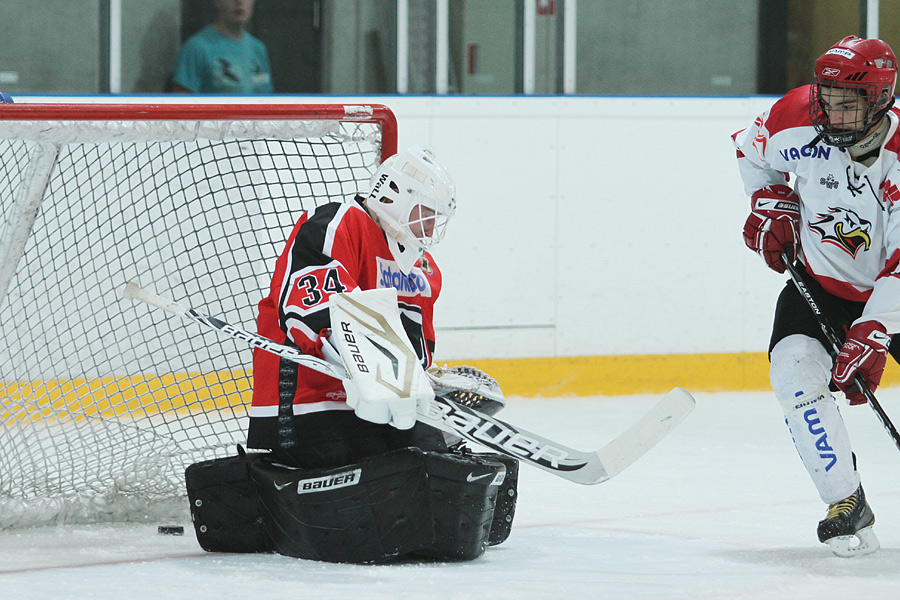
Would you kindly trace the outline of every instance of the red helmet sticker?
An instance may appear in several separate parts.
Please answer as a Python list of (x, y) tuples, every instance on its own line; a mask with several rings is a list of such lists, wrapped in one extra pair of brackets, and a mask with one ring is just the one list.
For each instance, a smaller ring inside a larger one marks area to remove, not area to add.
[(829, 55), (833, 54), (842, 56), (846, 58), (851, 59), (855, 57), (855, 53), (847, 49), (843, 48), (832, 48), (825, 52), (825, 55)]

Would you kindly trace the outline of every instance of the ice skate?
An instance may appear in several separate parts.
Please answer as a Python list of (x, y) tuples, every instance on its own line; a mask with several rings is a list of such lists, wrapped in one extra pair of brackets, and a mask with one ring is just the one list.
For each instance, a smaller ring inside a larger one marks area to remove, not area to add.
[(875, 518), (873, 512), (867, 502), (861, 485), (851, 496), (829, 506), (826, 518), (819, 522), (817, 533), (820, 541), (827, 544), (836, 555), (845, 558), (873, 553), (880, 548), (880, 544), (873, 530)]

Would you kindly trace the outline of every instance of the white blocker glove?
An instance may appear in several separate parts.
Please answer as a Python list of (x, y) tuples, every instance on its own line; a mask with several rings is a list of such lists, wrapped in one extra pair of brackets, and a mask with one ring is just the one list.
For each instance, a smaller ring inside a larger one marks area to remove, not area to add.
[[(416, 399), (399, 397), (395, 394), (391, 394), (379, 399), (372, 397), (366, 400), (365, 393), (360, 387), (368, 387), (365, 382), (349, 379), (342, 382), (346, 395), (346, 402), (360, 418), (374, 423), (385, 424), (389, 423), (400, 429), (408, 429), (414, 425), (417, 406)], [(333, 341), (333, 333), (329, 331), (327, 335), (322, 340), (321, 351), (325, 360), (333, 364), (344, 366), (339, 350)], [(410, 409), (412, 414), (410, 419)]]
[(398, 429), (404, 430), (409, 429), (415, 424), (420, 403), (424, 403), (423, 410), (427, 410), (428, 405), (435, 396), (429, 389), (418, 397), (403, 397), (395, 393), (373, 395), (373, 390), (367, 381), (351, 380), (343, 380), (343, 385), (347, 396), (346, 401), (358, 417), (367, 421), (380, 424), (389, 424)]
[(329, 339), (339, 354), (341, 360), (349, 375), (349, 379), (343, 380), (347, 403), (361, 419), (380, 424), (389, 424), (399, 429), (409, 429), (415, 424), (419, 405), (425, 413), (435, 396), (428, 378), (419, 362), (400, 320), (396, 292), (393, 288), (334, 294), (329, 298), (332, 334)]

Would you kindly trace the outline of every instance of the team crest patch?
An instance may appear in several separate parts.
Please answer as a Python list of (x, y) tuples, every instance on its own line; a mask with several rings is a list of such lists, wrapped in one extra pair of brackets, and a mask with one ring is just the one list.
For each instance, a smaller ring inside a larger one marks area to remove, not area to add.
[(433, 270), (430, 261), (427, 257), (423, 255), (419, 260), (420, 267), (423, 272), (429, 275), (433, 275)]
[(867, 251), (871, 245), (871, 238), (870, 234), (872, 226), (871, 222), (861, 219), (854, 211), (842, 208), (829, 208), (828, 212), (817, 214), (817, 219), (809, 224), (809, 229), (819, 234), (823, 243), (835, 245), (855, 258), (860, 250)]

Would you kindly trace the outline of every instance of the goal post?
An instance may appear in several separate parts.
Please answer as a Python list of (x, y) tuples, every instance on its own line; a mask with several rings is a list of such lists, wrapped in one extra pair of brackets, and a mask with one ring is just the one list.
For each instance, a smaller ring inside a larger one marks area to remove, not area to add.
[(208, 104), (4, 104), (0, 110), (0, 512), (0, 528), (48, 523), (159, 518), (185, 511), (184, 468), (194, 462), (231, 454), (245, 438), (252, 374), (249, 348), (120, 298), (128, 280), (255, 330), (256, 305), (268, 291), (270, 271), (300, 213), (328, 201), (351, 201), (383, 159), (397, 152), (397, 123), (389, 108), (380, 105)]

